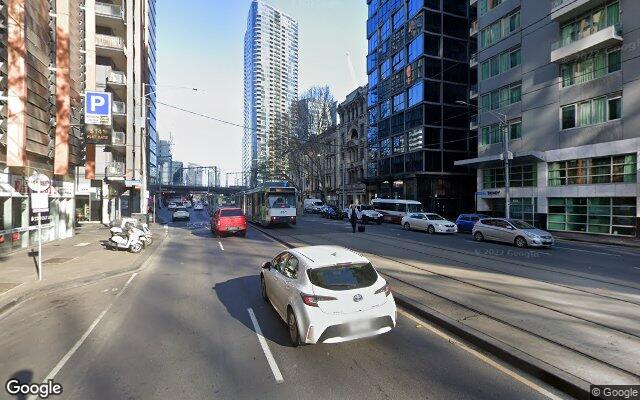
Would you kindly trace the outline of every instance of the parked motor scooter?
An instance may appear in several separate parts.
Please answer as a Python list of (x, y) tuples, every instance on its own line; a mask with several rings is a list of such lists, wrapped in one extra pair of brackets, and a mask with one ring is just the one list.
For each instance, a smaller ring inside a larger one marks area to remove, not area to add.
[(143, 234), (141, 230), (136, 228), (131, 223), (127, 223), (125, 228), (123, 232), (119, 233), (113, 233), (108, 242), (108, 246), (112, 249), (124, 249), (129, 251), (133, 253), (139, 253), (144, 247), (144, 243), (140, 239), (141, 235)]
[(153, 242), (153, 236), (147, 224), (141, 223), (135, 218), (123, 218), (120, 226), (117, 225), (110, 228), (110, 232), (112, 236), (122, 234), (126, 226), (129, 225), (141, 231), (140, 234), (140, 239), (145, 247), (150, 246)]

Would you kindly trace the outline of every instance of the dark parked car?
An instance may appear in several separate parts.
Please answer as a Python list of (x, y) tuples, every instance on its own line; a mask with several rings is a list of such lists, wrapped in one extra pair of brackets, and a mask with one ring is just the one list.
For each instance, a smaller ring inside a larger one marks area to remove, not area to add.
[(486, 215), (474, 213), (470, 214), (460, 214), (455, 222), (458, 228), (458, 232), (467, 232), (471, 233), (474, 225), (479, 219), (490, 218)]
[(331, 205), (326, 205), (328, 206), (324, 206), (321, 213), (324, 218), (334, 219), (338, 220), (342, 220), (343, 219), (345, 215), (342, 210), (341, 211), (338, 207)]

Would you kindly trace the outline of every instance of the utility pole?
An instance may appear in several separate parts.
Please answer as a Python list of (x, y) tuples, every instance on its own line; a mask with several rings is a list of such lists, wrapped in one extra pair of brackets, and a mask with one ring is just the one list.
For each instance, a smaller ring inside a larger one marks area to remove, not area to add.
[[(512, 156), (509, 149), (509, 137), (507, 120), (507, 116), (504, 114), (496, 112), (492, 110), (485, 110), (493, 115), (498, 119), (499, 129), (503, 139), (503, 153), (501, 154), (501, 158), (504, 162), (505, 199), (505, 217), (510, 219), (510, 159)], [(479, 107), (464, 101), (456, 101), (456, 103), (473, 107), (479, 110)]]

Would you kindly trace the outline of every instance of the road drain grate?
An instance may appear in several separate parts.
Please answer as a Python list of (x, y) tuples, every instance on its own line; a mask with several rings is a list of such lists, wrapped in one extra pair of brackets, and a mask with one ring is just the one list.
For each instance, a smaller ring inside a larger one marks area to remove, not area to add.
[(76, 257), (71, 258), (65, 257), (56, 257), (48, 259), (42, 262), (45, 264), (62, 264), (69, 261), (73, 260)]

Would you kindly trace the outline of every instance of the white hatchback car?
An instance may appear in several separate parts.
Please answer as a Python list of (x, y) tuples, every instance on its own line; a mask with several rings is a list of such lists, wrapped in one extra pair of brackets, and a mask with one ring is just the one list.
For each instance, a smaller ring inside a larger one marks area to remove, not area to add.
[(263, 264), (260, 276), (262, 297), (270, 302), (281, 317), (287, 323), (290, 339), (293, 346), (308, 343), (335, 343), (377, 335), (390, 331), (396, 324), (396, 305), (388, 284), (376, 271), (368, 259), (350, 250), (339, 246), (311, 246), (290, 249), (279, 254), (271, 261)]
[(401, 225), (407, 230), (424, 230), (431, 234), (436, 233), (457, 233), (457, 227), (455, 223), (449, 221), (437, 214), (433, 213), (411, 213), (404, 216), (401, 221)]
[(178, 208), (173, 212), (172, 217), (172, 221), (181, 220), (190, 220), (190, 215), (188, 211), (184, 208)]

